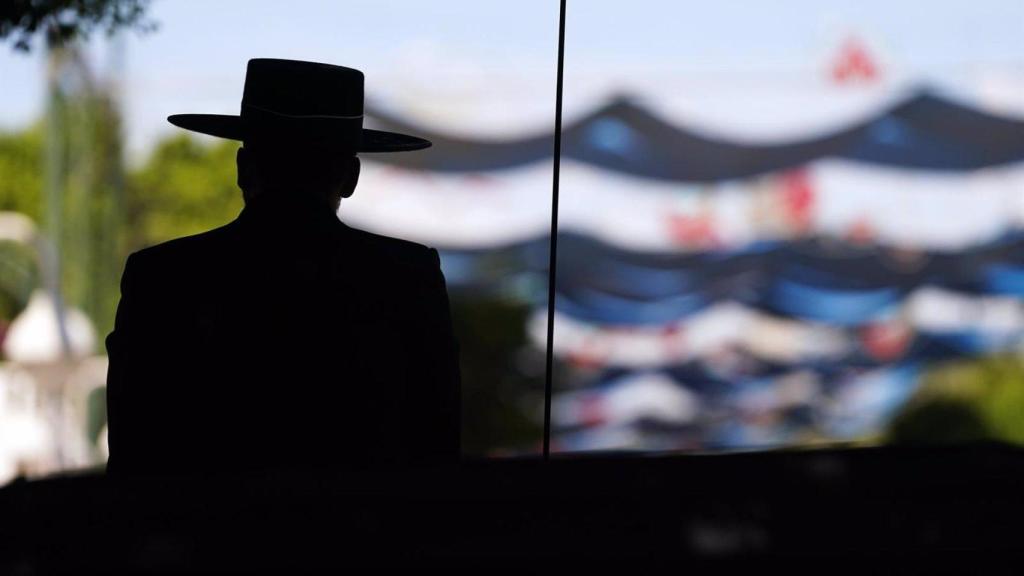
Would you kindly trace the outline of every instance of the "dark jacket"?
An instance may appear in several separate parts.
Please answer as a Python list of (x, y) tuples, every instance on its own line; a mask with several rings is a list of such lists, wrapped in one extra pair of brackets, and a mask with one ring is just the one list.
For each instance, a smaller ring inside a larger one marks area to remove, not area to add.
[(240, 472), (270, 468), (342, 468), (456, 461), (459, 450), (459, 368), (445, 284), (435, 249), (350, 228), (330, 213), (294, 201), (251, 202), (236, 220), (221, 228), (147, 248), (129, 256), (125, 267), (114, 331), (109, 336), (108, 408), (109, 472), (146, 473)]

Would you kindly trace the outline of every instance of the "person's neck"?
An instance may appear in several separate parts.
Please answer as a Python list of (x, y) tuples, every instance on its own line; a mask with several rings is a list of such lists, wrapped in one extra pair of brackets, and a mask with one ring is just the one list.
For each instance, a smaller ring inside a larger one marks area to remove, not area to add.
[(302, 207), (314, 210), (326, 210), (332, 212), (336, 210), (327, 196), (298, 190), (269, 190), (260, 193), (254, 197), (246, 199), (246, 204), (291, 206)]
[(309, 194), (298, 193), (281, 193), (265, 193), (246, 200), (244, 212), (257, 216), (277, 219), (286, 218), (291, 220), (298, 219), (311, 219), (327, 221), (338, 221), (336, 209), (327, 199)]

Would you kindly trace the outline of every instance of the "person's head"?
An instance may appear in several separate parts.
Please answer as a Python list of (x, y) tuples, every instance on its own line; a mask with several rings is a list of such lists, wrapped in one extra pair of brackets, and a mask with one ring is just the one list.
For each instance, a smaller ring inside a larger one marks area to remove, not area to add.
[(251, 139), (246, 141), (237, 153), (238, 185), (243, 190), (243, 197), (246, 203), (257, 197), (283, 195), (324, 203), (336, 212), (342, 198), (350, 197), (354, 193), (360, 173), (360, 161), (351, 149), (324, 144), (269, 141)]
[(256, 198), (275, 195), (282, 198), (319, 200), (337, 211), (341, 199), (354, 193), (360, 171), (360, 163), (355, 154), (405, 152), (427, 149), (432, 142), (414, 136), (388, 131), (363, 128), (364, 110), (364, 75), (359, 70), (325, 63), (268, 58), (255, 58), (248, 61), (240, 115), (206, 114), (176, 114), (168, 117), (169, 122), (182, 128), (205, 134), (245, 142), (237, 154), (238, 184), (247, 203)]

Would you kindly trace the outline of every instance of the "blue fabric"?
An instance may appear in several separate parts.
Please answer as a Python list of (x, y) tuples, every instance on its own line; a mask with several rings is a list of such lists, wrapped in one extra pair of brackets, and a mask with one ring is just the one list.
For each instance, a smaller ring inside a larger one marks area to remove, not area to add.
[[(685, 182), (707, 182), (733, 180), (800, 167), (822, 158), (844, 158), (861, 162), (930, 170), (970, 170), (1024, 160), (1024, 121), (992, 115), (923, 90), (870, 119), (806, 140), (765, 145), (753, 145), (722, 140), (685, 127), (675, 126), (655, 116), (642, 105), (627, 98), (616, 99), (562, 129), (562, 157), (598, 167), (647, 178)], [(550, 162), (554, 137), (547, 132), (525, 138), (501, 142), (472, 140), (440, 134), (370, 109), (366, 126), (391, 131), (421, 134), (435, 144), (432, 148), (413, 154), (384, 155), (373, 160), (409, 168), (439, 172), (473, 172), (506, 169), (537, 162)]]

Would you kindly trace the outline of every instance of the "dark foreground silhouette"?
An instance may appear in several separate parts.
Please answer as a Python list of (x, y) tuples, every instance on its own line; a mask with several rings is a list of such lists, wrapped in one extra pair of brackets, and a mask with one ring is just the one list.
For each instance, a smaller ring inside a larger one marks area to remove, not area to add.
[(250, 61), (240, 116), (180, 115), (169, 118), (177, 126), (245, 142), (238, 156), (239, 183), (247, 204), (237, 220), (213, 231), (155, 246), (133, 254), (126, 263), (115, 329), (107, 340), (110, 363), (107, 392), (110, 457), (108, 471), (114, 474), (246, 473), (260, 470), (317, 468), (352, 469), (456, 462), (459, 454), (459, 369), (445, 285), (436, 249), (349, 228), (335, 216), (340, 200), (353, 194), (360, 173), (357, 153), (411, 151), (431, 143), (406, 135), (362, 129), (363, 75), (354, 69), (308, 62), (260, 59)]
[(423, 558), (526, 556), (533, 572), (555, 571), (565, 560), (579, 566), (613, 557), (638, 562), (654, 559), (683, 571), (698, 561), (754, 556), (798, 558), (816, 573), (842, 572), (836, 557), (867, 558), (877, 570), (892, 567), (895, 555), (923, 573), (950, 572), (952, 559), (996, 563), (999, 556), (1019, 551), (1024, 463), (1020, 449), (992, 444), (938, 448), (904, 447), (646, 458), (611, 455), (542, 461), (466, 461), (453, 468), (413, 467), (398, 475), (380, 470), (308, 474), (274, 472), (247, 476), (121, 478), (92, 474), (15, 483), (0, 490), (0, 574), (88, 573), (95, 570), (222, 573), (236, 570), (280, 574), (306, 570), (335, 574), (408, 562), (421, 569)]

